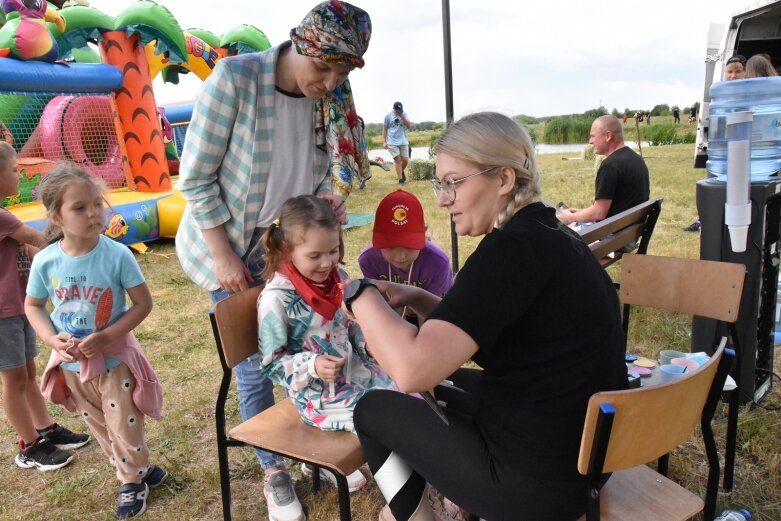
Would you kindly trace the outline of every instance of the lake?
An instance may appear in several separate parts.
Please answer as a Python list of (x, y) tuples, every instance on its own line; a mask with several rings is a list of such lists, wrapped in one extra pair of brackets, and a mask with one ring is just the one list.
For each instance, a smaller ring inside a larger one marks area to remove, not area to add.
[[(581, 154), (586, 144), (552, 144), (539, 143), (535, 147), (537, 155), (546, 154)], [(368, 155), (370, 159), (375, 159), (379, 157), (386, 161), (393, 161), (388, 151), (384, 149), (373, 149), (368, 151)], [(412, 147), (411, 155), (411, 159), (428, 159), (428, 147)], [(625, 144), (634, 149), (638, 148), (636, 142), (632, 141), (626, 141)], [(646, 141), (642, 141), (642, 147), (650, 147), (650, 143)]]

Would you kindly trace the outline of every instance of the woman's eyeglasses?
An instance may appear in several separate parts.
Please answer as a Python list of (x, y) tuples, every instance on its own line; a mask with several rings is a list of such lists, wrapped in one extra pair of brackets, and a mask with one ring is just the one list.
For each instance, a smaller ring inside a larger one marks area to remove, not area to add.
[(457, 179), (454, 179), (449, 177), (440, 182), (437, 178), (431, 179), (432, 188), (436, 199), (439, 198), (440, 193), (444, 193), (446, 199), (450, 202), (454, 202), (456, 197), (456, 190), (455, 185), (468, 179), (488, 172), (497, 168), (498, 167), (492, 166)]

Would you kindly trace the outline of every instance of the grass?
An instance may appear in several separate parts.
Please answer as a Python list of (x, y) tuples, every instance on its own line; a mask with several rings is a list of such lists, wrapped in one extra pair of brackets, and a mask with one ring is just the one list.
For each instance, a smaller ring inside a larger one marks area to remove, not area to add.
[[(137, 256), (152, 291), (156, 308), (136, 332), (160, 378), (165, 392), (164, 418), (160, 421), (147, 420), (148, 440), (154, 462), (169, 469), (171, 476), (166, 485), (153, 492), (146, 518), (166, 521), (223, 519), (214, 436), (213, 406), (221, 373), (207, 317), (210, 302), (205, 292), (193, 285), (182, 273), (170, 242), (152, 243), (148, 254)], [(75, 463), (59, 471), (44, 473), (15, 467), (15, 433), (2, 415), (0, 419), (0, 520), (112, 520), (118, 485), (110, 466), (94, 442), (78, 451)], [(781, 442), (778, 412), (746, 408), (741, 412), (734, 493), (719, 495), (719, 510), (733, 506), (751, 509), (755, 520), (767, 521), (781, 519)], [(643, 149), (652, 177), (652, 195), (664, 197), (663, 209), (648, 253), (698, 258), (699, 236), (680, 230), (695, 217), (694, 191), (696, 181), (704, 176), (704, 171), (691, 169), (693, 152), (691, 144)], [(544, 192), (549, 202), (565, 201), (570, 207), (590, 204), (593, 196), (594, 163), (575, 160), (574, 154), (540, 156)], [(636, 313), (630, 339), (635, 351), (651, 357), (664, 347), (690, 348), (690, 318), (675, 315)], [(259, 467), (250, 449), (230, 449), (234, 520), (266, 519)], [(671, 477), (703, 496), (707, 470), (703, 447), (695, 435), (671, 456)], [(295, 467), (296, 489), (312, 521), (339, 519), (336, 493), (327, 487), (318, 497), (311, 494), (310, 483)], [(349, 201), (350, 212), (372, 213), (381, 197), (398, 187), (394, 174), (374, 167), (374, 177), (364, 191), (356, 191)], [(434, 240), (450, 252), (450, 231), (445, 212), (436, 208), (428, 181), (414, 181), (404, 186), (422, 199)], [(374, 520), (384, 501), (372, 483), (351, 497), (355, 521)], [(371, 226), (346, 231), (347, 271), (358, 274), (356, 256), (370, 242)], [(55, 419), (72, 429), (86, 428), (78, 417), (52, 405), (49, 410)], [(722, 449), (727, 410), (721, 405), (715, 420), (715, 429)], [(477, 239), (459, 238), (461, 264), (473, 249)], [(778, 406), (781, 401), (776, 387), (762, 405)], [(238, 421), (238, 406), (234, 398), (229, 407), (229, 423)], [(49, 358), (45, 347), (38, 358), (39, 368)]]

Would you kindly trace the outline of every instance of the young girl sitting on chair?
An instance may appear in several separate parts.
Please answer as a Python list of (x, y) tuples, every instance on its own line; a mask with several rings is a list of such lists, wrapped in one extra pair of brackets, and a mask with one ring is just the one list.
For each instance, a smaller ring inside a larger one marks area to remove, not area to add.
[[(396, 389), (389, 375), (367, 355), (365, 341), (357, 324), (348, 318), (341, 308), (343, 297), (342, 278), (337, 267), (343, 257), (344, 247), (340, 225), (328, 201), (315, 196), (305, 195), (287, 199), (282, 208), (280, 218), (269, 226), (261, 239), (265, 252), (266, 265), (261, 277), (268, 281), (258, 300), (259, 346), (263, 374), (275, 383), (283, 385), (305, 423), (324, 430), (344, 430), (354, 432), (353, 411), (358, 400), (372, 389)], [(359, 490), (367, 481), (358, 470), (347, 477), (350, 491)], [(321, 476), (334, 484), (335, 476), (322, 469)], [(301, 470), (311, 476), (312, 469), (305, 466)]]

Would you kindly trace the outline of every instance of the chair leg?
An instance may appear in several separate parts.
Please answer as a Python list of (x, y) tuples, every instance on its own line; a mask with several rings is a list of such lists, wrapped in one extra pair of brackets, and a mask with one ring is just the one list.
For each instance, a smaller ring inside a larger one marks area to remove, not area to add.
[(318, 493), (320, 489), (321, 485), (320, 467), (315, 465), (311, 465), (313, 469), (312, 474), (312, 483), (313, 493)]
[(668, 453), (658, 458), (657, 468), (657, 472), (663, 476), (668, 476), (669, 457), (669, 453)]
[(351, 521), (351, 513), (349, 492), (349, 488), (347, 478), (338, 473), (334, 473), (336, 477), (338, 490), (340, 514), (340, 521)]
[(739, 388), (729, 392), (725, 455), (724, 472), (723, 489), (728, 492), (732, 490), (733, 486), (733, 476), (736, 451), (736, 442), (738, 422), (739, 404)]
[(218, 460), (220, 479), (221, 493), (222, 499), (223, 517), (224, 521), (231, 521), (232, 517), (231, 508), (231, 500), (230, 479), (227, 450), (227, 446), (225, 440), (220, 439), (218, 434)]

